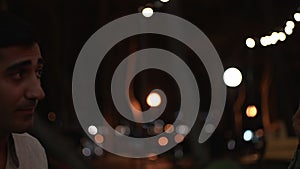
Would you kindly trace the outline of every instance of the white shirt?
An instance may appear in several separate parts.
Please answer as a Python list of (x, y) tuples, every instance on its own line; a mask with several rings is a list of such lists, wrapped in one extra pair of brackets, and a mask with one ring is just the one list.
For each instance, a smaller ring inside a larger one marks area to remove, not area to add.
[(14, 132), (9, 139), (8, 154), (6, 165), (6, 169), (48, 169), (48, 165), (46, 156), (44, 148), (42, 146), (38, 140), (32, 136), (27, 133), (20, 134), (16, 134)]

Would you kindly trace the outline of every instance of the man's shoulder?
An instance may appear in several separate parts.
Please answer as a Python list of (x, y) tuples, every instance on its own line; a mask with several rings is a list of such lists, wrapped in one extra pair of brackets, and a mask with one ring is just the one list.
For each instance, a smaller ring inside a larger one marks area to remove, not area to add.
[(20, 166), (27, 169), (28, 168), (36, 169), (37, 168), (42, 169), (46, 169), (47, 167), (47, 159), (44, 148), (38, 140), (38, 139), (31, 135), (27, 133), (17, 134), (19, 133), (12, 133), (12, 136), (14, 144), (15, 151), (13, 152), (20, 164)]
[(12, 133), (12, 135), (13, 137), (18, 139), (19, 138), (24, 139), (28, 139), (38, 141), (35, 137), (26, 132), (24, 133)]
[(36, 144), (40, 145), (40, 142), (33, 136), (28, 133), (20, 133), (22, 134), (16, 133), (12, 133), (13, 138), (16, 143), (21, 142), (24, 144), (25, 143)]
[(28, 133), (24, 133), (20, 134), (16, 133), (12, 133), (12, 135), (16, 149), (18, 150), (16, 151), (28, 151), (35, 152), (44, 153), (44, 149), (42, 145), (41, 144), (38, 139)]

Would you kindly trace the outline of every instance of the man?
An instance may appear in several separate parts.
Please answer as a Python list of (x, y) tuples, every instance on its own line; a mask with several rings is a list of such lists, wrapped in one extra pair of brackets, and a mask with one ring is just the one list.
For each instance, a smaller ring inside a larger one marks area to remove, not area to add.
[(38, 101), (44, 98), (45, 95), (40, 83), (41, 74), (43, 67), (43, 61), (38, 44), (34, 38), (33, 32), (27, 24), (13, 15), (4, 12), (0, 12), (0, 169), (44, 169), (48, 168), (45, 152), (39, 141), (27, 133), (26, 132), (33, 126), (33, 117)]
[(293, 127), (297, 136), (299, 140), (298, 147), (295, 153), (294, 159), (292, 161), (288, 169), (300, 169), (300, 101), (299, 104), (298, 109), (294, 115), (292, 120), (293, 124)]

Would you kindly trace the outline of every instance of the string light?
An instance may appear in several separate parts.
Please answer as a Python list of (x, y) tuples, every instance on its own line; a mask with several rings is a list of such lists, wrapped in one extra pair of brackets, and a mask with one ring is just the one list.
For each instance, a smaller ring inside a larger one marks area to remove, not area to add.
[(239, 69), (232, 67), (227, 69), (226, 69), (223, 75), (223, 79), (225, 84), (230, 87), (237, 87), (242, 81), (242, 75)]
[(141, 12), (144, 17), (148, 18), (153, 16), (154, 12), (154, 10), (158, 10), (158, 9), (163, 7), (165, 3), (167, 3), (171, 0), (156, 0), (155, 2), (146, 4), (147, 5), (141, 6), (138, 8), (138, 11)]
[(279, 32), (278, 35), (280, 41), (285, 41), (286, 39), (286, 34), (283, 32)]
[(294, 16), (295, 21), (299, 22), (300, 20), (300, 13), (295, 13)]
[(143, 9), (142, 12), (143, 16), (148, 18), (152, 16), (153, 16), (154, 12), (152, 8), (148, 7), (147, 7)]
[(246, 42), (247, 47), (252, 48), (256, 47), (255, 46), (255, 40), (252, 38), (248, 38), (247, 37)]
[[(279, 32), (272, 32), (271, 34), (263, 36), (258, 38), (261, 46), (265, 47), (270, 45), (274, 45), (278, 43), (280, 41), (282, 42), (286, 40), (287, 36), (288, 35), (292, 35), (293, 33), (293, 29), (294, 29), (296, 25), (294, 21), (290, 20), (287, 20), (285, 26), (285, 27), (281, 28), (285, 31)], [(252, 38), (247, 38), (246, 43), (247, 47), (250, 48), (254, 48), (256, 44), (255, 45), (255, 40)], [(300, 22), (300, 13), (298, 12), (297, 11), (294, 15), (294, 19), (296, 22)]]

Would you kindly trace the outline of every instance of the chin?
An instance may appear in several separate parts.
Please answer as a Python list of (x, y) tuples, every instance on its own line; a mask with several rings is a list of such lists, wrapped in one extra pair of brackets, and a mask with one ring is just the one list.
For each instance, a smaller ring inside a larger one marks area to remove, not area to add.
[(18, 133), (22, 133), (27, 132), (31, 130), (33, 126), (33, 120), (28, 120), (30, 121), (21, 122), (17, 124), (17, 125), (13, 127), (13, 131), (11, 132)]

